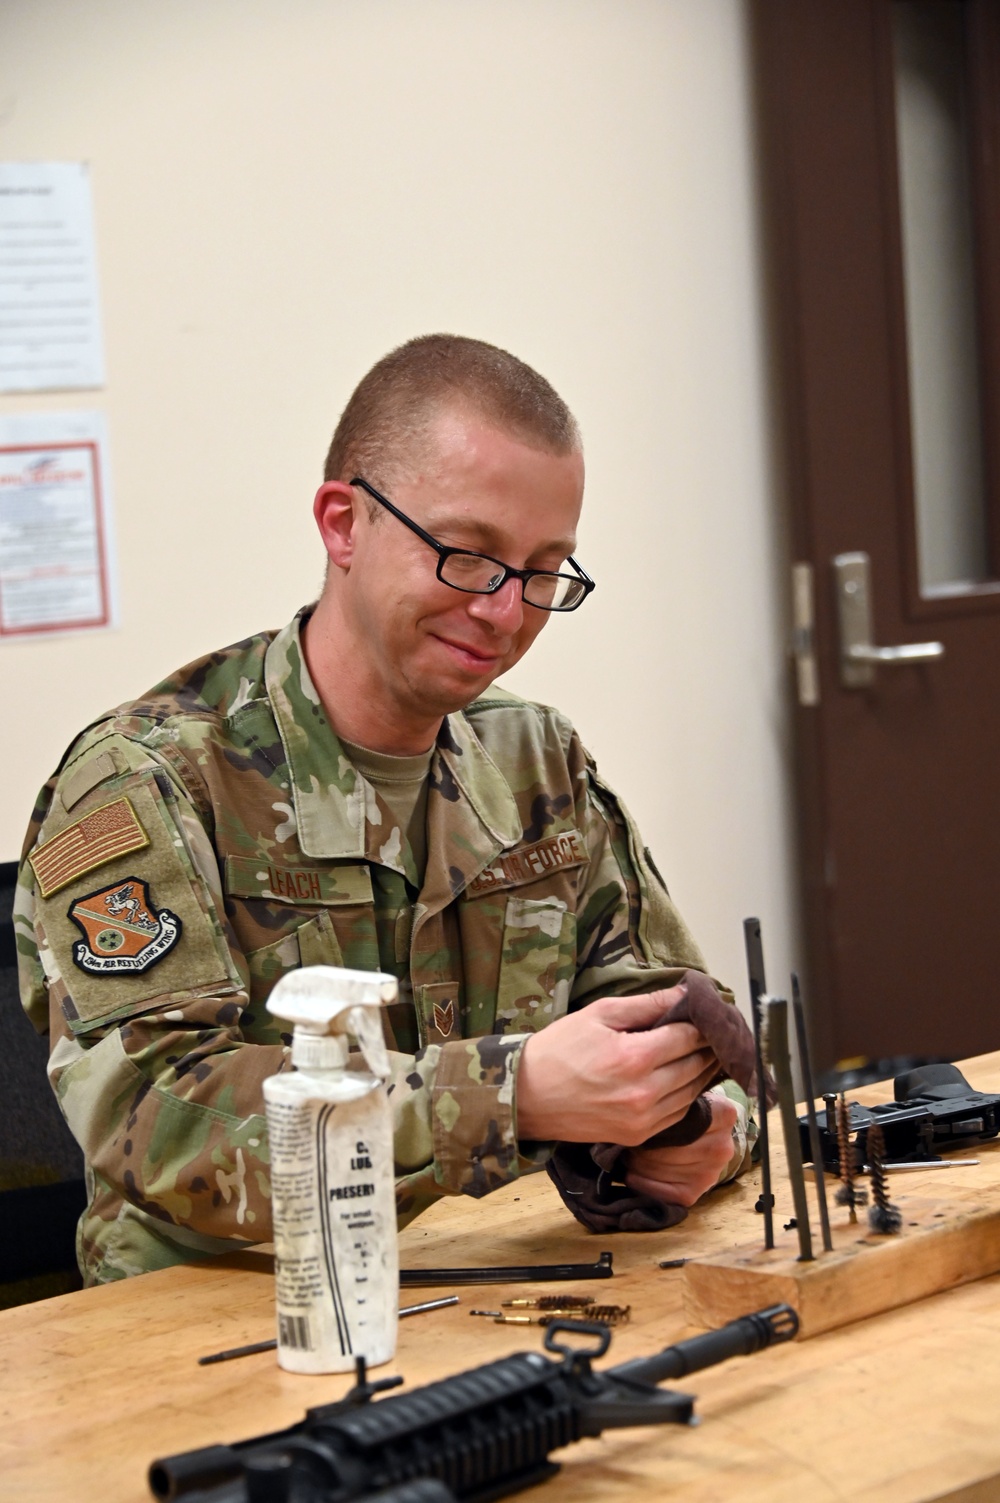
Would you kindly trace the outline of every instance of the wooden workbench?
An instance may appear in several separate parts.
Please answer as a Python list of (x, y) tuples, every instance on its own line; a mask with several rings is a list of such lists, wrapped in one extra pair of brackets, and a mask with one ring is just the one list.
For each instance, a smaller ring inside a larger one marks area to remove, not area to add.
[[(619, 1431), (566, 1450), (562, 1474), (533, 1494), (541, 1503), (656, 1499), (689, 1503), (918, 1503), (931, 1499), (981, 1503), (1000, 1498), (1000, 1277), (991, 1277), (859, 1324), (697, 1374), (684, 1385), (698, 1396), (699, 1427)], [(152, 1458), (211, 1443), (232, 1441), (297, 1422), (307, 1407), (341, 1395), (351, 1379), (284, 1374), (271, 1352), (203, 1369), (197, 1356), (273, 1335), (273, 1284), (269, 1257), (252, 1252), (206, 1265), (174, 1269), (0, 1313), (0, 1496), (14, 1503), (70, 1499), (75, 1503), (146, 1503), (146, 1469)], [(756, 1175), (714, 1193), (679, 1227), (657, 1235), (591, 1236), (569, 1219), (545, 1176), (535, 1176), (481, 1201), (442, 1202), (402, 1234), (404, 1267), (593, 1260), (604, 1246), (613, 1250), (616, 1277), (581, 1287), (632, 1307), (632, 1323), (615, 1334), (609, 1361), (650, 1353), (685, 1335), (679, 1272), (659, 1270), (658, 1260), (715, 1252), (760, 1235)], [(494, 1326), (467, 1313), (526, 1289), (459, 1288), (460, 1306), (403, 1321), (396, 1362), (377, 1374), (399, 1371), (411, 1386), (540, 1342), (540, 1330)], [(898, 1176), (890, 1188), (927, 1195), (972, 1186), (1000, 1196), (1000, 1141), (978, 1148), (981, 1166)], [(1000, 1053), (969, 1064), (965, 1072), (980, 1089), (1000, 1090)], [(787, 1187), (778, 1180), (779, 1213), (791, 1214)], [(406, 1290), (404, 1304), (447, 1291)], [(862, 1100), (887, 1099), (884, 1086), (857, 1093)]]

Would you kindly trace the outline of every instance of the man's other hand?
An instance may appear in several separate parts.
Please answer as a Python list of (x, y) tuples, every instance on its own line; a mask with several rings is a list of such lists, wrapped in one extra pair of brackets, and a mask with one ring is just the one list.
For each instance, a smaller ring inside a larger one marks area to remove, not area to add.
[(662, 1201), (689, 1207), (717, 1183), (733, 1157), (733, 1131), (738, 1115), (736, 1103), (722, 1096), (708, 1095), (712, 1111), (712, 1123), (707, 1132), (693, 1143), (679, 1147), (630, 1149), (627, 1160), (626, 1182), (631, 1189)]
[(527, 1041), (520, 1060), (517, 1081), (517, 1132), (520, 1139), (638, 1144), (681, 1119), (692, 1102), (718, 1073), (718, 1062), (693, 1024), (662, 1022), (684, 994), (684, 986), (637, 996), (601, 999), (554, 1022)]

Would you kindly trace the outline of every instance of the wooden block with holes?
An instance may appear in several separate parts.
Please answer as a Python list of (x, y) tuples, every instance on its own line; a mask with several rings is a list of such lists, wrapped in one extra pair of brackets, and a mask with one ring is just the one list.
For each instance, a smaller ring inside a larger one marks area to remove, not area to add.
[(801, 1337), (809, 1337), (1000, 1271), (1000, 1194), (990, 1185), (986, 1195), (936, 1199), (914, 1194), (893, 1194), (904, 1219), (899, 1235), (881, 1236), (868, 1231), (867, 1208), (859, 1207), (857, 1225), (849, 1224), (847, 1210), (831, 1205), (833, 1252), (823, 1253), (817, 1227), (813, 1233), (814, 1261), (799, 1262), (797, 1234), (776, 1229), (776, 1248), (765, 1252), (761, 1243), (689, 1263), (685, 1269), (684, 1311), (692, 1322), (709, 1328), (774, 1303), (787, 1302), (799, 1313)]

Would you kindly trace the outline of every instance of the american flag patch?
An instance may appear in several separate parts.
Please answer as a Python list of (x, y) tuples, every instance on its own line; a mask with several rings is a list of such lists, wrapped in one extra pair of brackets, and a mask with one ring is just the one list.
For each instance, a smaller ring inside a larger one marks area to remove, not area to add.
[(124, 796), (89, 813), (34, 850), (28, 857), (37, 879), (41, 898), (48, 898), (78, 877), (91, 871), (116, 857), (145, 847), (150, 843), (129, 799)]

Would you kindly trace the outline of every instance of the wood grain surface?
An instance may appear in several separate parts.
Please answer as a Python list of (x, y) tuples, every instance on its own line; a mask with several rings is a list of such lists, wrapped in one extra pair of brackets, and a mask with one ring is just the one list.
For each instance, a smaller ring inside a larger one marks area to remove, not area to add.
[[(534, 1495), (542, 1503), (632, 1500), (654, 1495), (668, 1503), (829, 1503), (916, 1503), (935, 1498), (974, 1503), (1000, 1498), (1000, 1276), (993, 1276), (824, 1335), (697, 1374), (684, 1386), (697, 1395), (698, 1427), (624, 1430), (565, 1450), (563, 1472)], [(196, 1357), (273, 1335), (273, 1282), (268, 1254), (253, 1251), (195, 1267), (174, 1269), (0, 1313), (0, 1496), (13, 1501), (71, 1499), (76, 1503), (143, 1503), (150, 1460), (197, 1446), (238, 1440), (299, 1421), (307, 1407), (342, 1395), (351, 1379), (284, 1374), (270, 1352), (203, 1369)], [(438, 1205), (401, 1235), (403, 1267), (592, 1260), (606, 1246), (614, 1252), (615, 1278), (578, 1287), (632, 1308), (632, 1322), (615, 1333), (609, 1361), (647, 1354), (690, 1333), (682, 1307), (683, 1270), (660, 1270), (659, 1260), (724, 1252), (760, 1235), (756, 1174), (713, 1194), (680, 1226), (661, 1234), (594, 1237), (570, 1220), (545, 1176), (535, 1176), (476, 1203), (464, 1199)], [(541, 1330), (496, 1326), (467, 1312), (531, 1290), (493, 1286), (456, 1289), (461, 1305), (403, 1321), (396, 1360), (377, 1373), (400, 1372), (409, 1387), (540, 1343)], [(980, 1167), (907, 1175), (906, 1196), (1000, 1196), (1000, 1143), (979, 1147)], [(981, 1089), (1000, 1089), (1000, 1053), (967, 1065), (969, 1079)], [(777, 1172), (778, 1216), (792, 1215), (787, 1186)], [(886, 1100), (886, 1089), (858, 1092), (859, 1099)], [(424, 1297), (407, 1289), (404, 1304)]]

